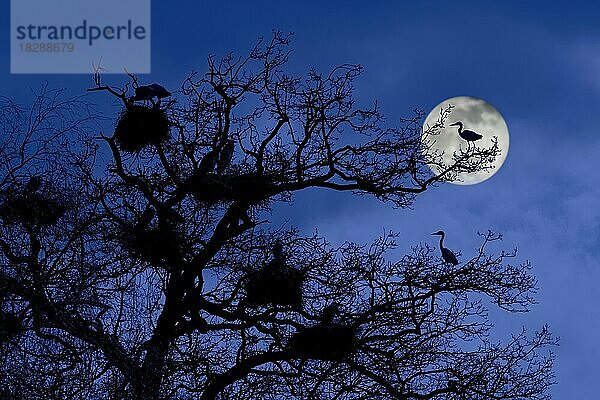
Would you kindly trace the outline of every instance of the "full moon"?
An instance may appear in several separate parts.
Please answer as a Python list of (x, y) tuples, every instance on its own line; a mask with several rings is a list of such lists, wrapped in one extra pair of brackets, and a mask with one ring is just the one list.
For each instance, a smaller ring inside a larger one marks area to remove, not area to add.
[[(468, 96), (458, 96), (446, 100), (438, 104), (428, 115), (423, 126), (422, 141), (427, 144), (428, 151), (435, 152), (441, 155), (444, 164), (449, 165), (453, 163), (453, 155), (456, 151), (465, 150), (470, 146), (476, 146), (480, 148), (489, 148), (493, 146), (493, 139), (496, 138), (501, 153), (496, 157), (492, 164), (493, 168), (488, 170), (470, 173), (459, 173), (456, 180), (450, 181), (450, 183), (461, 185), (473, 185), (487, 180), (498, 171), (506, 159), (509, 147), (509, 134), (507, 125), (503, 117), (493, 106), (481, 99)], [(475, 132), (483, 137), (472, 144), (459, 136), (459, 126), (449, 126), (460, 121), (463, 125), (463, 129)], [(432, 134), (429, 128), (439, 123), (442, 110), (446, 110), (451, 108), (443, 124)], [(429, 164), (430, 169), (437, 175), (441, 172), (438, 165)]]

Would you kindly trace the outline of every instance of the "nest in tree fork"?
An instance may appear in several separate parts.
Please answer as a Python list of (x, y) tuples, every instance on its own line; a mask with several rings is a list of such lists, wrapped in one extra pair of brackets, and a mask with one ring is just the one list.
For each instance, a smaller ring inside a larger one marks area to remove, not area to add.
[(115, 129), (114, 137), (122, 151), (130, 152), (137, 152), (150, 145), (156, 145), (164, 142), (169, 139), (170, 135), (169, 121), (164, 111), (158, 107), (150, 107), (139, 105), (129, 105), (123, 111), (120, 116)]
[(301, 309), (303, 301), (303, 293), (304, 273), (294, 268), (287, 266), (281, 261), (277, 260), (273, 260), (261, 269), (248, 274), (245, 284), (246, 298), (247, 304), (252, 307), (265, 306), (280, 306), (289, 307), (292, 309)]
[(24, 329), (22, 320), (17, 316), (6, 312), (0, 311), (0, 344), (8, 341), (22, 333)]
[(145, 227), (131, 224), (124, 228), (122, 234), (122, 243), (131, 256), (154, 265), (161, 265), (179, 262), (182, 258), (184, 253), (183, 242), (180, 232), (172, 223), (160, 223), (155, 226), (149, 226)]
[(290, 338), (289, 347), (295, 356), (302, 359), (313, 359), (327, 361), (342, 361), (354, 353), (357, 347), (357, 332), (356, 327), (337, 323), (325, 324), (321, 323), (314, 326), (301, 329)]
[(266, 200), (273, 194), (274, 188), (273, 180), (268, 176), (256, 173), (251, 173), (232, 175), (220, 175), (212, 173), (210, 174), (199, 174), (191, 178), (190, 182), (191, 186), (191, 192), (198, 201), (209, 203), (217, 203), (223, 201), (238, 201), (245, 204), (258, 204)]
[(275, 189), (272, 177), (257, 173), (246, 173), (248, 174), (235, 175), (231, 176), (228, 181), (228, 184), (231, 189), (233, 199), (243, 203), (256, 204), (263, 202), (273, 195), (274, 189)]
[(28, 184), (18, 184), (0, 193), (0, 215), (6, 223), (21, 223), (39, 226), (46, 226), (55, 224), (65, 213), (67, 209), (66, 200), (57, 189), (49, 185), (42, 183), (40, 177), (32, 177)]
[(190, 184), (191, 192), (196, 200), (202, 203), (215, 204), (224, 201), (231, 200), (231, 190), (227, 185), (222, 177), (212, 173), (210, 174), (198, 174), (193, 176), (190, 180)]

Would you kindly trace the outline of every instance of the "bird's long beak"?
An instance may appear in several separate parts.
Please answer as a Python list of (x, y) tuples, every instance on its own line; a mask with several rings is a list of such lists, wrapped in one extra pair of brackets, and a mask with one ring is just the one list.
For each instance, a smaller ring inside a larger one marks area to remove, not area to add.
[(449, 125), (450, 126), (458, 126), (459, 124), (460, 123), (456, 122)]
[(432, 233), (431, 235), (438, 235), (437, 231), (436, 233)]

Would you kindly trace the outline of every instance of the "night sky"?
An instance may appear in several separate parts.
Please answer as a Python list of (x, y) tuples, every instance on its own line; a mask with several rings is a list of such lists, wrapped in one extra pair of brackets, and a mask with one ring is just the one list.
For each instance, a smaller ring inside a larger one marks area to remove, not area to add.
[[(442, 185), (417, 197), (413, 210), (397, 210), (374, 199), (314, 190), (298, 193), (292, 206), (277, 207), (271, 219), (279, 224), (288, 220), (307, 234), (317, 231), (333, 243), (352, 241), (367, 243), (389, 230), (399, 232), (402, 249), (421, 242), (438, 245), (430, 233), (442, 229), (447, 233), (445, 245), (469, 259), (481, 242), (476, 232), (491, 229), (505, 236), (497, 250), (519, 248), (519, 260), (530, 260), (539, 281), (538, 304), (526, 315), (491, 313), (498, 337), (506, 337), (524, 326), (533, 331), (547, 322), (561, 339), (555, 366), (558, 384), (550, 390), (557, 399), (593, 399), (600, 391), (600, 348), (598, 340), (600, 313), (597, 284), (600, 277), (598, 241), (600, 232), (600, 174), (595, 170), (600, 153), (600, 41), (600, 4), (571, 1), (562, 6), (551, 2), (423, 2), (359, 1), (245, 2), (155, 1), (152, 7), (152, 76), (142, 76), (142, 81), (158, 82), (176, 90), (191, 70), (205, 71), (207, 54), (223, 55), (231, 51), (244, 55), (261, 35), (268, 39), (273, 29), (294, 33), (289, 72), (305, 75), (311, 66), (323, 72), (340, 63), (359, 63), (366, 69), (355, 85), (358, 103), (366, 105), (377, 99), (392, 126), (417, 107), (427, 111), (448, 97), (467, 95), (486, 99), (504, 115), (510, 131), (510, 152), (502, 169), (490, 179), (475, 186)], [(25, 102), (31, 97), (29, 89), (48, 81), (50, 87), (66, 87), (70, 95), (83, 94), (93, 83), (91, 75), (9, 75), (9, 1), (5, 1), (0, 12), (3, 33), (0, 37), (0, 95), (13, 97)], [(100, 94), (90, 95), (109, 116), (119, 107)]]

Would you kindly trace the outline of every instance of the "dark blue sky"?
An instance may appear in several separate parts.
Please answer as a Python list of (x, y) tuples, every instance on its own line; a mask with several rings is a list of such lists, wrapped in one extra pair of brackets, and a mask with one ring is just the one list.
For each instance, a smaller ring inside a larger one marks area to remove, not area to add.
[[(518, 245), (520, 259), (530, 259), (539, 282), (539, 304), (527, 316), (495, 315), (496, 329), (504, 336), (524, 325), (533, 330), (548, 322), (561, 339), (556, 365), (558, 384), (552, 391), (556, 399), (594, 399), (600, 391), (600, 348), (597, 337), (600, 330), (600, 311), (597, 285), (600, 275), (598, 240), (600, 232), (600, 174), (595, 170), (600, 153), (600, 122), (596, 116), (600, 109), (600, 6), (591, 2), (495, 2), (457, 1), (447, 2), (335, 1), (270, 2), (248, 1), (240, 2), (154, 1), (152, 12), (152, 76), (147, 79), (176, 88), (191, 70), (205, 70), (207, 53), (220, 55), (233, 51), (244, 54), (259, 36), (268, 37), (272, 28), (295, 32), (290, 70), (303, 74), (312, 66), (323, 71), (339, 63), (361, 63), (366, 69), (357, 86), (357, 98), (365, 103), (377, 98), (391, 123), (418, 107), (428, 110), (449, 96), (470, 95), (488, 100), (505, 116), (511, 135), (511, 146), (505, 166), (492, 178), (476, 186), (445, 185), (419, 196), (413, 210), (395, 210), (374, 200), (314, 191), (298, 194), (294, 207), (277, 210), (309, 234), (315, 229), (334, 242), (351, 240), (367, 243), (387, 229), (401, 233), (405, 247), (423, 241), (436, 245), (429, 233), (443, 228), (448, 233), (447, 246), (470, 256), (479, 243), (475, 232), (493, 229), (504, 234), (503, 246), (510, 249)], [(66, 87), (74, 94), (82, 93), (91, 83), (91, 76), (9, 75), (8, 2), (4, 2), (0, 16), (4, 32), (0, 40), (0, 94), (27, 99), (27, 87), (37, 87), (46, 80), (54, 87)]]

